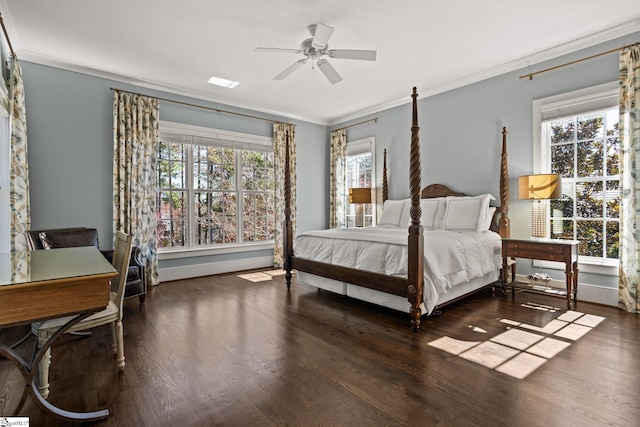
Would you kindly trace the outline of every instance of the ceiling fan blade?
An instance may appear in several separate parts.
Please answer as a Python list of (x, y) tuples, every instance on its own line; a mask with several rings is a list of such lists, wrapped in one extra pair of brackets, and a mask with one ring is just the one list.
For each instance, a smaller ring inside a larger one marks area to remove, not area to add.
[(322, 59), (317, 62), (318, 67), (329, 81), (332, 85), (342, 81), (342, 78), (335, 69), (329, 62), (324, 59)]
[(306, 58), (298, 61), (293, 64), (279, 74), (275, 77), (274, 76), (274, 80), (283, 80), (307, 62)]
[(343, 59), (368, 60), (371, 61), (376, 61), (377, 52), (374, 50), (362, 50), (340, 49), (332, 49), (327, 51), (327, 55), (332, 58)]
[(253, 50), (256, 52), (266, 52), (287, 53), (293, 53), (297, 54), (302, 53), (302, 50), (298, 49), (277, 48), (259, 47), (258, 47)]
[(322, 24), (315, 24), (315, 30), (313, 31), (313, 35), (312, 46), (317, 49), (323, 49), (327, 45), (328, 41), (332, 34), (335, 28)]

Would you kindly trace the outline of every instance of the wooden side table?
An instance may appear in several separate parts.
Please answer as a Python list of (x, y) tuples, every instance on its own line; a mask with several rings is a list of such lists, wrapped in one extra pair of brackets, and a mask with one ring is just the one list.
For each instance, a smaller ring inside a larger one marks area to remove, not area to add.
[[(507, 275), (508, 261), (509, 257), (563, 262), (566, 266), (565, 271), (567, 295), (567, 308), (570, 309), (577, 303), (578, 279), (578, 247), (579, 241), (573, 240), (545, 239), (520, 239), (504, 238), (502, 241), (502, 255), (503, 259), (502, 282), (505, 287), (507, 286)], [(515, 290), (513, 283), (515, 279), (515, 263), (512, 267), (512, 289)]]

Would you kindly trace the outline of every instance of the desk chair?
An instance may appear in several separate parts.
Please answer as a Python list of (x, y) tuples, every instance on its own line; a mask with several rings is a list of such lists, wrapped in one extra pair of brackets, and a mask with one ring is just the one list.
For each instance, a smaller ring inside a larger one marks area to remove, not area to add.
[[(112, 264), (119, 274), (111, 281), (110, 300), (108, 306), (101, 311), (95, 313), (71, 327), (67, 332), (77, 332), (86, 331), (101, 325), (112, 324), (113, 349), (116, 353), (116, 361), (118, 369), (123, 371), (125, 364), (124, 348), (123, 339), (122, 308), (124, 296), (124, 290), (127, 277), (127, 269), (130, 261), (132, 241), (132, 236), (117, 231)], [(37, 337), (37, 346), (41, 346), (54, 334), (56, 330), (69, 321), (71, 317), (64, 317), (47, 320), (43, 322), (32, 323), (31, 330)], [(51, 355), (49, 349), (42, 359), (39, 366), (39, 381), (38, 390), (43, 397), (47, 399), (49, 392), (49, 384), (48, 380)]]

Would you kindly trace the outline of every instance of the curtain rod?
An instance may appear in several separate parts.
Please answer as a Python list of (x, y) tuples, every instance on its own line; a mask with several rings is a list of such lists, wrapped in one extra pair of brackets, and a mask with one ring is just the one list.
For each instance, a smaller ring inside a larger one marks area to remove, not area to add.
[(12, 58), (15, 58), (16, 56), (14, 51), (5, 26), (4, 21), (2, 17), (2, 15), (0, 12), (0, 24), (2, 27), (3, 32), (9, 48), (11, 55)]
[[(275, 120), (269, 119), (264, 118), (241, 113), (234, 112), (216, 108), (199, 105), (180, 101), (159, 97), (153, 96), (155, 98), (162, 101), (170, 102), (187, 106), (204, 109), (211, 110), (219, 113), (223, 113), (240, 116), (253, 119), (271, 122), (271, 123), (279, 121)], [(152, 96), (139, 93), (115, 88), (110, 88), (110, 90), (118, 92), (122, 92), (136, 95), (153, 97)]]
[(378, 118), (377, 117), (370, 119), (356, 123), (340, 128), (334, 130), (338, 130), (340, 129), (345, 130), (349, 128), (364, 124), (372, 121), (377, 122), (378, 120)]
[(640, 45), (640, 41), (632, 44), (624, 46), (604, 52), (593, 55), (580, 59), (566, 63), (552, 67), (535, 72), (519, 76), (520, 80), (527, 77), (532, 81), (534, 75), (540, 74), (549, 71), (553, 70), (591, 59), (608, 54), (623, 50), (624, 49), (635, 46)]

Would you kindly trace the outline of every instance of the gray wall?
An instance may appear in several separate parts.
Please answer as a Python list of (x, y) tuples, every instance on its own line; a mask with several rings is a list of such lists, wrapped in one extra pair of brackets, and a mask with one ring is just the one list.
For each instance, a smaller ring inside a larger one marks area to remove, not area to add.
[[(326, 203), (328, 197), (328, 129), (324, 126), (259, 113), (160, 92), (28, 62), (22, 62), (26, 97), (31, 204), (32, 229), (86, 226), (98, 228), (101, 248), (108, 248), (112, 243), (112, 155), (113, 146), (112, 117), (113, 93), (111, 87), (282, 121), (296, 124), (298, 184), (298, 230), (325, 228), (328, 221)], [(161, 101), (160, 119), (264, 136), (272, 136), (272, 126), (270, 122), (252, 119)], [(222, 263), (241, 258), (272, 256), (273, 251), (256, 251), (252, 253), (230, 254), (161, 261), (160, 268), (216, 262)]]

